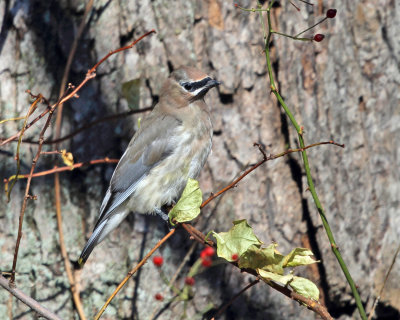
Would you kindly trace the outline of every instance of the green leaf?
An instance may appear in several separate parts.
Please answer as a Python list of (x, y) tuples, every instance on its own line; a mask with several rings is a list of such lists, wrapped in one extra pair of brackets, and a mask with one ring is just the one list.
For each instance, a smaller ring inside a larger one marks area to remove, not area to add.
[(289, 282), (293, 280), (294, 276), (291, 274), (285, 275), (281, 275), (271, 272), (260, 269), (256, 269), (257, 272), (264, 281), (268, 283), (268, 282), (272, 280), (280, 283), (285, 286), (288, 285)]
[(122, 84), (122, 96), (127, 100), (129, 108), (134, 110), (139, 109), (140, 95), (140, 86), (141, 82), (140, 79), (133, 79), (133, 80), (126, 82)]
[(260, 269), (256, 269), (257, 272), (263, 280), (267, 283), (272, 280), (281, 284), (285, 286), (290, 286), (293, 290), (299, 294), (303, 295), (304, 297), (312, 299), (318, 301), (319, 297), (319, 291), (316, 285), (311, 281), (305, 278), (294, 276), (291, 274), (285, 275), (281, 275), (271, 272)]
[(319, 262), (311, 258), (313, 254), (309, 249), (303, 248), (295, 248), (287, 255), (285, 257), (283, 261), (283, 267), (295, 267), (305, 265), (307, 265)]
[(217, 256), (223, 258), (231, 262), (235, 260), (232, 259), (232, 255), (236, 255), (240, 258), (243, 253), (250, 247), (254, 245), (259, 248), (262, 243), (255, 235), (252, 228), (248, 224), (246, 220), (239, 220), (233, 222), (234, 226), (227, 232), (223, 232), (219, 233), (213, 232), (213, 236), (217, 239)]
[(282, 264), (284, 256), (279, 253), (276, 249), (277, 244), (273, 243), (266, 248), (260, 248), (255, 245), (250, 246), (240, 257), (238, 264), (240, 268), (246, 268), (257, 269), (257, 268), (283, 275), (283, 269)]
[(178, 222), (186, 222), (190, 221), (194, 219), (199, 215), (200, 211), (200, 206), (202, 202), (202, 192), (200, 188), (197, 180), (189, 178), (186, 186), (179, 200), (169, 213), (170, 220), (174, 219)]
[(317, 286), (311, 281), (305, 278), (294, 276), (292, 281), (289, 284), (292, 289), (296, 292), (304, 296), (304, 297), (312, 299), (318, 301), (319, 297), (319, 290)]

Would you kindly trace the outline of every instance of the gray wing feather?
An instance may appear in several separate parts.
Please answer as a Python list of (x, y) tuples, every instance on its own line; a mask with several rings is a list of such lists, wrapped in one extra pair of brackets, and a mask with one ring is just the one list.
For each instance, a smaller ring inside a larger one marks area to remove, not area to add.
[(115, 170), (111, 179), (109, 188), (105, 196), (100, 209), (100, 217), (96, 224), (95, 229), (112, 214), (112, 211), (121, 204), (134, 192), (137, 185), (149, 172), (155, 166), (161, 161), (170, 155), (174, 151), (175, 147), (171, 138), (174, 134), (175, 129), (182, 123), (179, 120), (171, 116), (165, 116), (161, 117), (154, 112), (143, 121), (139, 130), (133, 137)]

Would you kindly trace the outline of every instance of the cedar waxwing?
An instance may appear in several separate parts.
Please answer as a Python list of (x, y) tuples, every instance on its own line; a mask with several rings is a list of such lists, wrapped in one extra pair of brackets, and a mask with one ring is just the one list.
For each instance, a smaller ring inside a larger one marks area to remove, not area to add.
[(209, 107), (205, 104), (204, 97), (209, 89), (221, 84), (202, 72), (192, 67), (182, 67), (171, 74), (162, 87), (160, 94), (159, 102), (148, 116), (141, 122), (140, 127), (131, 140), (126, 150), (122, 156), (112, 176), (109, 187), (100, 208), (100, 215), (95, 227), (78, 260), (79, 265), (83, 266), (94, 248), (98, 244), (113, 230), (117, 227), (130, 212), (145, 214), (159, 214), (164, 220), (168, 220), (168, 215), (162, 209), (175, 203), (180, 197), (189, 178), (197, 178), (211, 150), (213, 133)]

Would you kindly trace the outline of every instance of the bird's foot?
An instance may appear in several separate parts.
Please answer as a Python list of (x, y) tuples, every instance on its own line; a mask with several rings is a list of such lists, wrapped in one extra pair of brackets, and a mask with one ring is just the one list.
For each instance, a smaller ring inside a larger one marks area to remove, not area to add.
[(155, 211), (157, 215), (161, 217), (164, 221), (168, 222), (169, 220), (168, 214), (166, 214), (163, 210), (159, 208), (155, 208)]

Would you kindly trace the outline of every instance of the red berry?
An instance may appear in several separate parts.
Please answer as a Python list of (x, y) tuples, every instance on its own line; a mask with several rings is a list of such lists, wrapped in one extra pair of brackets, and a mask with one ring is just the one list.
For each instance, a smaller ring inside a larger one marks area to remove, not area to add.
[(237, 9), (238, 5), (236, 2), (234, 5)]
[(235, 261), (238, 260), (238, 254), (232, 254), (231, 258), (233, 258), (231, 259)]
[(329, 9), (326, 14), (327, 19), (328, 18), (332, 18), (331, 19), (335, 17), (337, 12), (337, 10), (335, 9)]
[(161, 256), (154, 256), (153, 259), (153, 264), (157, 267), (161, 267), (163, 263), (163, 257)]
[(164, 297), (163, 298), (162, 294), (158, 293), (156, 294), (155, 294), (154, 298), (159, 301), (163, 301)]
[(202, 265), (205, 267), (210, 267), (212, 264), (212, 260), (208, 257), (202, 260)]
[(316, 34), (313, 39), (313, 40), (317, 42), (320, 42), (326, 37), (322, 34)]
[(193, 277), (186, 277), (185, 280), (185, 284), (191, 286), (193, 286), (195, 283), (195, 281)]
[(211, 247), (205, 247), (207, 248), (203, 249), (200, 255), (201, 258), (210, 257), (212, 257), (215, 253), (215, 249)]

